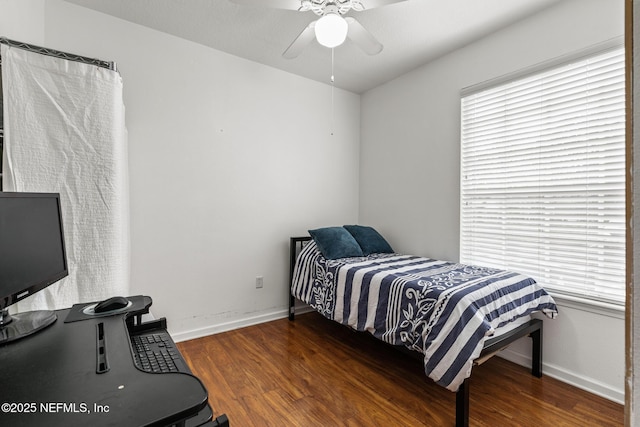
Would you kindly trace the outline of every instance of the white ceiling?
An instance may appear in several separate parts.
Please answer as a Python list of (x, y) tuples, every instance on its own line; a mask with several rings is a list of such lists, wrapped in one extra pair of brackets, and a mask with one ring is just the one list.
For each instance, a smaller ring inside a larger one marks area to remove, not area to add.
[[(361, 12), (349, 12), (385, 46), (379, 55), (369, 56), (348, 40), (335, 49), (334, 64), (335, 85), (358, 94), (403, 74), (440, 56), (563, 0), (409, 0)], [(318, 44), (315, 40), (295, 59), (284, 59), (281, 54), (307, 25), (318, 18), (313, 12), (301, 12), (257, 6), (238, 5), (228, 0), (66, 0), (66, 1), (217, 49), (241, 57), (328, 84), (331, 74), (331, 50)]]

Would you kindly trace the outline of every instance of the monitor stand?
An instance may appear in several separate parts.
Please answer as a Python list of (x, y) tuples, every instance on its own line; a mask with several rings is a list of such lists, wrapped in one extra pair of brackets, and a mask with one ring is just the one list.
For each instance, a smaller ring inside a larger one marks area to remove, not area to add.
[(10, 315), (7, 309), (0, 310), (0, 345), (2, 345), (22, 338), (32, 334), (52, 324), (56, 321), (57, 317), (54, 311), (45, 310), (24, 312)]

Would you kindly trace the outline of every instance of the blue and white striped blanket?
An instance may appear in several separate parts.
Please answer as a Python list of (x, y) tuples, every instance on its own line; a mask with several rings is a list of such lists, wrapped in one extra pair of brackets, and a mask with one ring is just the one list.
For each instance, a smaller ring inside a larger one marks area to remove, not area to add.
[(552, 298), (531, 278), (509, 271), (458, 264), (413, 256), (394, 254), (375, 254), (365, 257), (328, 260), (324, 258), (313, 241), (303, 248), (297, 259), (292, 286), (293, 295), (311, 306), (326, 317), (360, 331), (368, 331), (379, 339), (394, 345), (403, 345), (424, 354), (425, 373), (437, 383), (455, 392), (464, 380), (470, 376), (473, 362), (480, 354), (485, 341), (498, 328), (537, 311), (543, 312), (552, 319), (557, 315), (557, 308)]

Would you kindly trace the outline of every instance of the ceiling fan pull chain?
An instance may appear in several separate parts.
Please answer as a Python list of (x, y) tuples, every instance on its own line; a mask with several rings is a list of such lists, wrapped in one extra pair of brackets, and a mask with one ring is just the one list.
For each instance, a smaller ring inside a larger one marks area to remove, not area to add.
[(334, 131), (335, 122), (334, 105), (334, 81), (335, 83), (334, 74), (334, 48), (331, 48), (331, 134), (333, 137)]

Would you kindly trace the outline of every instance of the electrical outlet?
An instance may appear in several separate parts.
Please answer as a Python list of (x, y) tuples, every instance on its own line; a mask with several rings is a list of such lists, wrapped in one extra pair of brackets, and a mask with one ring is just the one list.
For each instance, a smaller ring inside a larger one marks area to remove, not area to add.
[(256, 280), (255, 282), (257, 290), (259, 288), (263, 288), (263, 276), (256, 276)]

